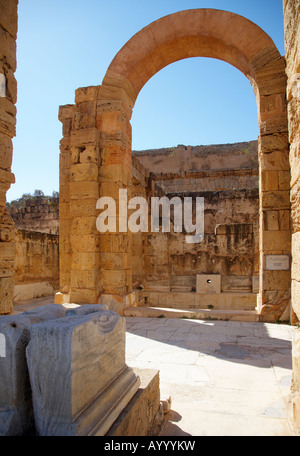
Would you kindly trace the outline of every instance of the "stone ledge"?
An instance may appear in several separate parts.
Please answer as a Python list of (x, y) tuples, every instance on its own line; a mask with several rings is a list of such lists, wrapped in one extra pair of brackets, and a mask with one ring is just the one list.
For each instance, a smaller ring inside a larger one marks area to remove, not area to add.
[(135, 374), (140, 377), (141, 383), (139, 390), (137, 392), (112, 426), (106, 435), (107, 436), (145, 436), (158, 435), (163, 423), (163, 413), (160, 400), (159, 377), (159, 371), (155, 370), (133, 368)]
[(258, 322), (260, 317), (256, 311), (221, 310), (196, 309), (198, 310), (188, 309), (160, 308), (156, 307), (136, 307), (134, 308), (129, 308), (124, 311), (124, 316), (127, 317), (159, 318), (177, 318), (205, 320), (237, 321), (252, 322)]

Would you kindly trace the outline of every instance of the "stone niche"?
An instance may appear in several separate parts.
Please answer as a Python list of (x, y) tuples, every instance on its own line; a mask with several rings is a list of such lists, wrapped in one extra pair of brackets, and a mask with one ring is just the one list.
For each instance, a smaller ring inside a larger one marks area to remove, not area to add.
[(29, 434), (47, 436), (105, 435), (140, 388), (140, 377), (125, 363), (125, 319), (101, 305), (64, 306), (53, 304), (15, 316), (3, 316), (0, 320), (0, 331), (5, 339), (5, 349), (0, 358), (0, 435), (24, 435)]

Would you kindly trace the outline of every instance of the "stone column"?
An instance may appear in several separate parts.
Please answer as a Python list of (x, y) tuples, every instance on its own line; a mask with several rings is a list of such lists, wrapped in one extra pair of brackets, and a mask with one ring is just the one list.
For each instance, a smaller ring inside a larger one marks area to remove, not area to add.
[[(101, 135), (101, 163), (99, 171), (100, 197), (112, 197), (116, 203), (116, 232), (100, 233), (100, 248), (101, 288), (102, 294), (100, 303), (106, 304), (111, 308), (122, 313), (123, 308), (132, 304), (134, 298), (132, 294), (131, 235), (127, 228), (127, 217), (126, 210), (120, 210), (119, 190), (127, 190), (127, 201), (130, 197), (131, 175), (132, 160), (131, 155), (131, 128), (130, 124), (132, 101), (126, 89), (121, 86), (120, 81), (115, 85), (101, 85), (99, 91), (97, 105), (97, 127)], [(124, 209), (127, 205), (126, 198), (124, 202)]]
[(12, 140), (16, 133), (16, 109), (15, 105), (17, 100), (17, 86), (14, 74), (16, 70), (16, 44), (18, 19), (17, 16), (18, 0), (0, 0), (0, 9), (1, 13), (0, 18), (0, 314), (10, 314), (14, 308), (12, 303), (14, 282), (13, 278), (14, 270), (14, 227), (13, 222), (6, 208), (6, 193), (12, 183), (14, 183), (14, 176), (11, 172), (12, 156), (13, 147)]
[[(290, 214), (290, 176), (288, 130), (287, 121), (285, 59), (266, 55), (258, 57), (254, 65), (256, 73), (256, 82), (259, 88), (258, 107), (260, 132), (259, 141), (260, 195), (260, 284), (259, 307), (262, 321), (275, 321), (279, 319), (290, 320), (290, 280), (291, 274), (290, 269), (291, 237)], [(268, 263), (267, 259), (271, 261), (271, 267)]]
[[(119, 221), (127, 228), (127, 217), (126, 212), (119, 217), (119, 190), (127, 190), (130, 199), (131, 167), (131, 130), (130, 119), (131, 115), (130, 100), (125, 89), (112, 86), (94, 86), (76, 90), (75, 105), (60, 106), (59, 118), (63, 125), (63, 137), (60, 147), (60, 290), (56, 297), (56, 303), (70, 302), (77, 303), (98, 303), (107, 304), (110, 308), (122, 314), (123, 307), (133, 303), (131, 261), (131, 234), (124, 228), (120, 230)], [(101, 212), (97, 207), (98, 197), (112, 197), (116, 203), (116, 232), (100, 232), (97, 228), (97, 219)]]
[[(284, 14), (285, 36), (285, 44), (287, 67), (286, 71), (288, 76), (287, 94), (288, 106), (289, 135), (290, 149), (291, 183), (292, 235), (292, 302), (293, 316), (292, 323), (296, 324), (300, 318), (300, 203), (299, 197), (300, 193), (300, 48), (299, 44), (300, 36), (300, 4), (299, 0), (283, 0)], [(300, 429), (300, 330), (297, 328), (294, 336), (292, 353), (293, 357), (293, 377), (292, 381), (293, 407), (294, 417), (296, 426)]]

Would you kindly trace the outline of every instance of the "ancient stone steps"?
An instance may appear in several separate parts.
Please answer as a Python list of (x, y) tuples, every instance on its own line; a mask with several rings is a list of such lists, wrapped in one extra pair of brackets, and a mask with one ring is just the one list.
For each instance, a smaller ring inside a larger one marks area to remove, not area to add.
[(249, 311), (254, 311), (257, 305), (257, 293), (245, 293), (238, 292), (234, 293), (226, 292), (211, 294), (205, 293), (162, 291), (143, 290), (139, 295), (139, 306), (152, 307), (193, 310), (206, 309), (216, 310)]
[(130, 307), (124, 310), (124, 316), (131, 317), (160, 318), (177, 318), (196, 319), (207, 320), (240, 321), (254, 322), (259, 320), (259, 315), (256, 311), (234, 310), (229, 310), (197, 309), (181, 309), (157, 307)]

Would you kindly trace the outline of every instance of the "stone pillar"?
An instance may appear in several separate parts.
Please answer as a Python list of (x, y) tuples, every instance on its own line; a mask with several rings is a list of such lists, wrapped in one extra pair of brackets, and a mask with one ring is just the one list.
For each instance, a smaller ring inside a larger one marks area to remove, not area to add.
[[(285, 38), (285, 46), (287, 67), (286, 70), (288, 77), (287, 93), (288, 107), (289, 139), (290, 145), (291, 187), (292, 230), (292, 308), (293, 312), (292, 317), (292, 321), (295, 325), (300, 319), (300, 206), (299, 202), (300, 188), (300, 44), (300, 0), (283, 0), (284, 14)], [(293, 344), (293, 380), (292, 385), (294, 418), (296, 424), (300, 429), (300, 330), (296, 328)]]
[[(100, 257), (102, 298), (100, 302), (111, 306), (114, 300), (116, 308), (126, 306), (126, 299), (132, 290), (131, 245), (131, 234), (127, 229), (127, 216), (126, 211), (120, 211), (119, 190), (127, 190), (127, 199), (130, 199), (131, 171), (131, 127), (130, 123), (131, 111), (130, 107), (132, 103), (124, 89), (120, 87), (102, 85), (99, 91), (97, 105), (97, 127), (101, 134), (101, 165), (99, 170), (100, 196), (113, 198), (116, 203), (116, 233), (100, 233)], [(127, 200), (123, 202), (127, 206)]]
[[(60, 106), (59, 118), (63, 125), (63, 138), (60, 145), (60, 291), (56, 298), (57, 303), (69, 302), (78, 303), (98, 303), (107, 304), (109, 308), (121, 313), (124, 306), (133, 305), (131, 262), (131, 234), (124, 229), (119, 231), (119, 221), (127, 228), (127, 218), (126, 213), (119, 215), (119, 189), (126, 189), (130, 199), (131, 167), (131, 129), (130, 120), (131, 114), (130, 101), (124, 89), (110, 86), (95, 86), (76, 90), (75, 105)], [(101, 212), (97, 207), (98, 197), (112, 197), (116, 203), (116, 232), (100, 232), (97, 228), (97, 219)]]
[[(268, 56), (259, 56), (254, 64), (256, 75), (256, 82), (259, 88), (258, 102), (259, 124), (260, 128), (259, 145), (260, 193), (260, 283), (259, 308), (262, 321), (275, 321), (279, 319), (290, 320), (290, 280), (291, 274), (290, 269), (291, 237), (290, 214), (290, 176), (289, 153), (288, 132), (286, 102), (286, 89), (285, 58), (268, 58)], [(268, 266), (267, 257), (272, 265)], [(266, 64), (270, 59), (271, 63)], [(280, 265), (280, 261), (285, 262)]]
[(0, 314), (8, 314), (12, 312), (13, 308), (13, 291), (14, 283), (13, 279), (14, 255), (14, 226), (6, 208), (6, 193), (12, 183), (14, 183), (14, 176), (11, 172), (12, 156), (13, 147), (12, 140), (16, 133), (16, 109), (15, 105), (17, 100), (17, 86), (14, 74), (16, 70), (16, 43), (18, 19), (17, 16), (18, 0), (0, 0), (0, 9), (1, 13), (0, 20)]
[(99, 275), (99, 234), (96, 227), (96, 206), (99, 195), (99, 187), (98, 176), (100, 160), (100, 133), (96, 127), (96, 103), (97, 87), (89, 87), (76, 90), (75, 104), (61, 107), (59, 113), (59, 118), (63, 124), (63, 137), (60, 147), (60, 252), (60, 289), (61, 295), (56, 297), (56, 302), (97, 303), (100, 294)]

